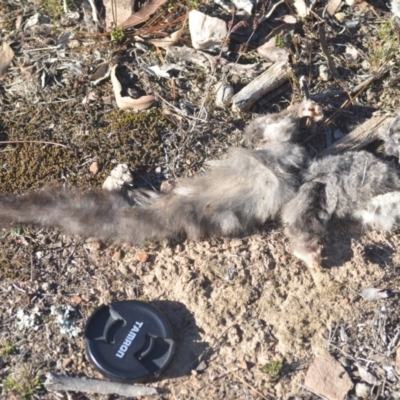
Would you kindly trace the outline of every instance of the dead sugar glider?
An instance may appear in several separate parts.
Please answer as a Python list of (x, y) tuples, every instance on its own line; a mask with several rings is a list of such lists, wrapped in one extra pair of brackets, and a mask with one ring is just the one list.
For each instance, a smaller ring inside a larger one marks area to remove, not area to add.
[(0, 220), (3, 226), (13, 223), (32, 223), (47, 227), (58, 227), (67, 233), (104, 240), (141, 244), (147, 241), (182, 238), (199, 239), (205, 237), (236, 234), (263, 223), (270, 219), (279, 217), (282, 207), (295, 196), (300, 184), (299, 173), (309, 165), (309, 158), (304, 148), (294, 142), (298, 132), (297, 126), (300, 119), (306, 116), (316, 120), (322, 119), (322, 109), (309, 100), (276, 114), (269, 114), (253, 120), (244, 130), (250, 149), (231, 148), (225, 160), (212, 161), (209, 171), (205, 175), (191, 179), (183, 179), (168, 193), (156, 192), (138, 189), (130, 191), (123, 190), (105, 191), (93, 190), (81, 192), (72, 189), (49, 188), (19, 196), (8, 194), (0, 194)]

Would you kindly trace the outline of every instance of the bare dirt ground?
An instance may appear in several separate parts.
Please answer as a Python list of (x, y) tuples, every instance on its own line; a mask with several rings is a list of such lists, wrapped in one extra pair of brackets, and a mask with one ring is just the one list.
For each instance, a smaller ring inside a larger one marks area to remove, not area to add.
[[(171, 321), (179, 349), (168, 371), (152, 385), (160, 389), (160, 399), (311, 399), (319, 397), (303, 387), (306, 370), (314, 358), (326, 348), (343, 363), (355, 383), (366, 382), (355, 366), (355, 361), (371, 368), (378, 379), (370, 388), (370, 399), (399, 398), (399, 378), (387, 379), (384, 366), (395, 366), (395, 350), (384, 347), (395, 338), (400, 326), (398, 299), (400, 259), (398, 233), (367, 232), (351, 222), (334, 221), (324, 242), (323, 269), (310, 270), (292, 256), (278, 221), (269, 223), (264, 228), (238, 238), (218, 238), (196, 242), (150, 244), (137, 248), (67, 236), (56, 230), (28, 226), (2, 230), (0, 242), (0, 398), (75, 399), (100, 399), (106, 396), (47, 392), (43, 383), (46, 372), (102, 378), (86, 359), (83, 336), (85, 321), (97, 306), (124, 299), (141, 299), (159, 307)], [(223, 157), (229, 146), (243, 146), (242, 129), (253, 116), (286, 108), (292, 102), (301, 100), (297, 77), (306, 75), (311, 97), (328, 93), (322, 103), (328, 117), (340, 108), (341, 114), (319, 127), (318, 135), (304, 129), (307, 148), (313, 156), (376, 112), (392, 113), (399, 103), (399, 53), (398, 32), (386, 1), (362, 2), (353, 6), (344, 5), (334, 17), (321, 14), (326, 2), (320, 1), (313, 14), (298, 20), (292, 38), (289, 59), (294, 71), (289, 83), (258, 101), (247, 114), (216, 108), (210, 86), (222, 80), (222, 72), (168, 57), (163, 49), (135, 45), (132, 37), (120, 42), (111, 41), (109, 34), (88, 33), (81, 1), (68, 5), (79, 17), (68, 19), (58, 1), (45, 0), (32, 3), (25, 1), (0, 2), (0, 38), (11, 46), (16, 56), (5, 75), (0, 77), (0, 141), (21, 141), (26, 143), (0, 143), (0, 192), (23, 193), (55, 182), (84, 188), (99, 187), (117, 163), (127, 163), (133, 171), (136, 186), (158, 189), (162, 181), (204, 173), (206, 160)], [(117, 109), (109, 79), (94, 87), (89, 79), (99, 64), (113, 61), (125, 66), (126, 81), (136, 91), (156, 94), (157, 100), (152, 109), (136, 113)], [(327, 46), (341, 79), (321, 80), (319, 67), (328, 63), (320, 47), (319, 25), (325, 25)], [(212, 3), (168, 3), (161, 13), (178, 6), (178, 14), (195, 7), (229, 21), (232, 15)], [(283, 3), (249, 42), (249, 49), (257, 46), (256, 41), (280, 24), (278, 17), (297, 13)], [(376, 73), (383, 65), (388, 70), (347, 104), (346, 90), (334, 96), (328, 94), (344, 85), (351, 89)], [(183, 66), (170, 80), (149, 75), (141, 66), (160, 65), (167, 61)], [(222, 52), (221, 57), (235, 63), (239, 45), (245, 43), (252, 31), (251, 20), (248, 29), (231, 36), (229, 52)], [(369, 287), (391, 289), (395, 296), (370, 303), (358, 295)], [(71, 332), (62, 331), (51, 308), (65, 310), (69, 305), (72, 324)], [(245, 75), (228, 75), (236, 93), (252, 79)], [(251, 64), (267, 62), (251, 50), (241, 56), (239, 64)], [(48, 17), (48, 21), (26, 28), (25, 22), (37, 12)], [(187, 29), (177, 45), (191, 45)], [(64, 47), (60, 34), (73, 33)], [(93, 175), (88, 168), (97, 161), (99, 172)], [(357, 56), (346, 55), (346, 48), (357, 48)], [(380, 328), (378, 338), (373, 333), (378, 320)], [(384, 324), (378, 314), (385, 312)], [(353, 390), (347, 398), (357, 398)], [(345, 331), (347, 339), (337, 335)]]

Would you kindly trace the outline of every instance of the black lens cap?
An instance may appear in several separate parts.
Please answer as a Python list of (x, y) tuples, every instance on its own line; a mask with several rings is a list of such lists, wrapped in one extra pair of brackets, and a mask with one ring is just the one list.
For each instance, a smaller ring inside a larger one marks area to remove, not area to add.
[(103, 305), (94, 311), (88, 320), (85, 328), (86, 348), (89, 359), (102, 374), (108, 378), (122, 382), (134, 382), (146, 380), (156, 377), (163, 372), (172, 359), (175, 351), (175, 344), (169, 322), (161, 312), (154, 307), (144, 302), (133, 300), (126, 300), (113, 303), (107, 306)]

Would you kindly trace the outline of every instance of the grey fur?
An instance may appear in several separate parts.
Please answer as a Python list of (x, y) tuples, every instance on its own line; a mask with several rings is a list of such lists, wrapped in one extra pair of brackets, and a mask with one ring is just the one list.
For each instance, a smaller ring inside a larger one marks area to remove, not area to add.
[(284, 206), (282, 213), (282, 220), (286, 227), (285, 232), (290, 239), (294, 254), (305, 262), (309, 267), (318, 266), (320, 262), (319, 240), (325, 234), (327, 225), (333, 215), (339, 218), (351, 218), (378, 229), (392, 229), (398, 220), (400, 208), (397, 204), (400, 199), (400, 179), (397, 170), (387, 163), (365, 151), (346, 153), (342, 155), (330, 156), (313, 162), (303, 174), (303, 183), (295, 197)]
[(5, 194), (0, 195), (0, 222), (5, 223), (35, 223), (44, 226), (57, 226), (69, 233), (131, 243), (140, 244), (147, 240), (158, 240), (170, 238), (185, 237), (196, 239), (207, 236), (235, 234), (279, 215), (282, 206), (294, 196), (299, 186), (299, 172), (308, 166), (308, 158), (304, 149), (291, 141), (296, 133), (297, 123), (302, 116), (309, 116), (319, 120), (323, 114), (319, 106), (308, 101), (277, 114), (272, 114), (256, 119), (247, 127), (245, 134), (249, 143), (255, 149), (231, 149), (226, 160), (212, 161), (210, 171), (202, 177), (183, 180), (168, 193), (157, 193), (143, 191), (134, 191), (129, 195), (125, 192), (92, 191), (87, 193), (79, 193), (66, 189), (50, 189), (21, 196)]
[(398, 117), (393, 119), (389, 126), (388, 130), (383, 131), (383, 138), (385, 142), (385, 153), (390, 156), (394, 156), (400, 159), (400, 117)]

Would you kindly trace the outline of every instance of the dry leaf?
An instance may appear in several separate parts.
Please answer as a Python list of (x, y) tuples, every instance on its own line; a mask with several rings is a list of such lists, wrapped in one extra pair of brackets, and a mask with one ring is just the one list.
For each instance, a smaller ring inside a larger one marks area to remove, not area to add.
[(143, 96), (137, 99), (134, 99), (128, 96), (121, 96), (122, 86), (118, 79), (116, 75), (116, 69), (118, 65), (112, 66), (111, 75), (111, 80), (113, 87), (115, 98), (117, 105), (120, 109), (127, 110), (125, 109), (143, 110), (149, 108), (155, 101), (155, 96), (149, 95)]
[[(164, 38), (158, 39), (153, 39), (147, 41), (157, 47), (165, 48), (175, 44), (180, 38), (182, 34), (183, 30), (184, 29), (179, 29), (178, 31), (174, 32), (169, 36)], [(183, 23), (182, 28), (185, 26)]]
[(149, 0), (140, 10), (132, 15), (119, 26), (126, 28), (132, 27), (144, 22), (149, 19), (151, 15), (155, 13), (160, 6), (164, 4), (168, 0)]
[(0, 48), (0, 75), (4, 74), (11, 63), (14, 56), (14, 53), (10, 46), (6, 43), (4, 41), (2, 45)]

